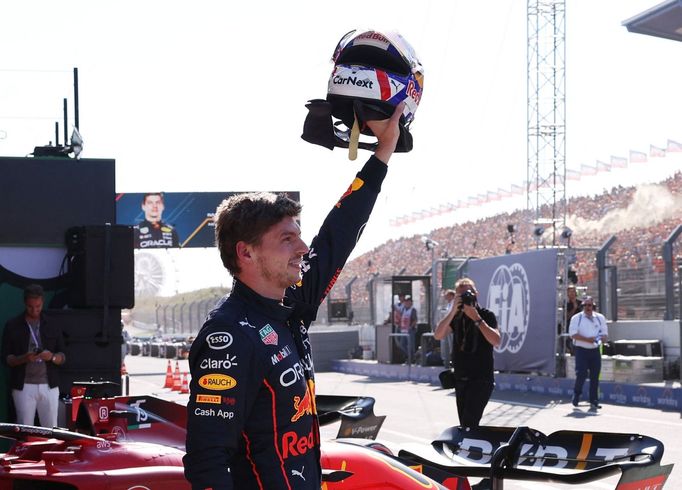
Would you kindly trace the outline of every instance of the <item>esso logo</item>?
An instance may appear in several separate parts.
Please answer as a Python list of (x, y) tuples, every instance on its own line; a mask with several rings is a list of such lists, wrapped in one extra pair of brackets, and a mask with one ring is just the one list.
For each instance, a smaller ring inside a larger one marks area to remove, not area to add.
[(232, 344), (233, 340), (232, 335), (227, 332), (215, 332), (210, 334), (206, 337), (206, 341), (208, 345), (211, 349), (217, 350), (221, 350), (227, 348)]

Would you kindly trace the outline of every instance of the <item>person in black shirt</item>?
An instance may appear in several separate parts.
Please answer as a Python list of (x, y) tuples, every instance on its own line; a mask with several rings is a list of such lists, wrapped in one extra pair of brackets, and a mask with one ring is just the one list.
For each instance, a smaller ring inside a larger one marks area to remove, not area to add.
[(452, 331), (453, 335), (452, 360), (454, 371), (457, 408), (460, 425), (467, 427), (477, 427), (494, 388), (493, 347), (499, 346), (501, 339), (495, 315), (490, 311), (478, 305), (476, 298), (477, 292), (474, 281), (468, 278), (463, 278), (456, 282), (454, 305), (439, 323), (434, 333), (434, 338), (439, 341)]

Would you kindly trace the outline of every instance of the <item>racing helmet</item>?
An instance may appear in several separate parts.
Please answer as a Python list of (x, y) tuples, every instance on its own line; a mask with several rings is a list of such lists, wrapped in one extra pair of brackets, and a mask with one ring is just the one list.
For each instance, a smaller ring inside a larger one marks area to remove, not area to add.
[[(396, 150), (406, 152), (412, 150), (412, 139), (409, 129), (421, 99), (424, 80), (423, 68), (413, 48), (399, 33), (392, 31), (384, 33), (373, 30), (355, 30), (343, 35), (332, 56), (334, 67), (329, 79), (326, 100), (312, 100), (307, 105), (310, 112), (305, 124), (303, 138), (311, 143), (320, 144), (331, 149), (335, 146), (347, 148), (351, 143), (351, 132), (356, 120), (362, 134), (373, 136), (370, 130), (363, 123), (368, 120), (383, 119), (391, 116), (399, 102), (406, 101), (400, 121), (401, 134)], [(359, 142), (358, 147), (372, 150), (376, 147), (376, 143)], [(322, 119), (329, 115), (332, 120), (328, 125)]]

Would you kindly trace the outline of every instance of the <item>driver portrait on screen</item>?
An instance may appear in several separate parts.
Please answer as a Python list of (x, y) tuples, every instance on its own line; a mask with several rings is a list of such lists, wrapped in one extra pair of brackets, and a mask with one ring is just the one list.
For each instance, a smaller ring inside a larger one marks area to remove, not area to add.
[(144, 220), (134, 226), (135, 248), (167, 248), (180, 246), (178, 234), (175, 227), (162, 221), (162, 215), (165, 207), (163, 193), (148, 193), (143, 196), (141, 207), (144, 213)]

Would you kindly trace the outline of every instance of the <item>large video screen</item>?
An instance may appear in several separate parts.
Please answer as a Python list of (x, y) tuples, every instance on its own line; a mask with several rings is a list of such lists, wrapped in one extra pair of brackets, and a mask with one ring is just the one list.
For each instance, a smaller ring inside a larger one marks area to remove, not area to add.
[(115, 222), (115, 161), (110, 159), (92, 159), (4, 157), (0, 159), (0, 245), (13, 246), (33, 246), (64, 247), (66, 230), (71, 227), (78, 226), (101, 225)]
[[(237, 193), (233, 192), (173, 192), (169, 193), (151, 192), (149, 193), (135, 193), (117, 194), (116, 199), (116, 208), (117, 224), (134, 225), (135, 247), (140, 249), (163, 248), (209, 247), (215, 246), (213, 217), (218, 206), (223, 200)], [(292, 192), (272, 191), (285, 194), (296, 201), (301, 200), (299, 191)]]

